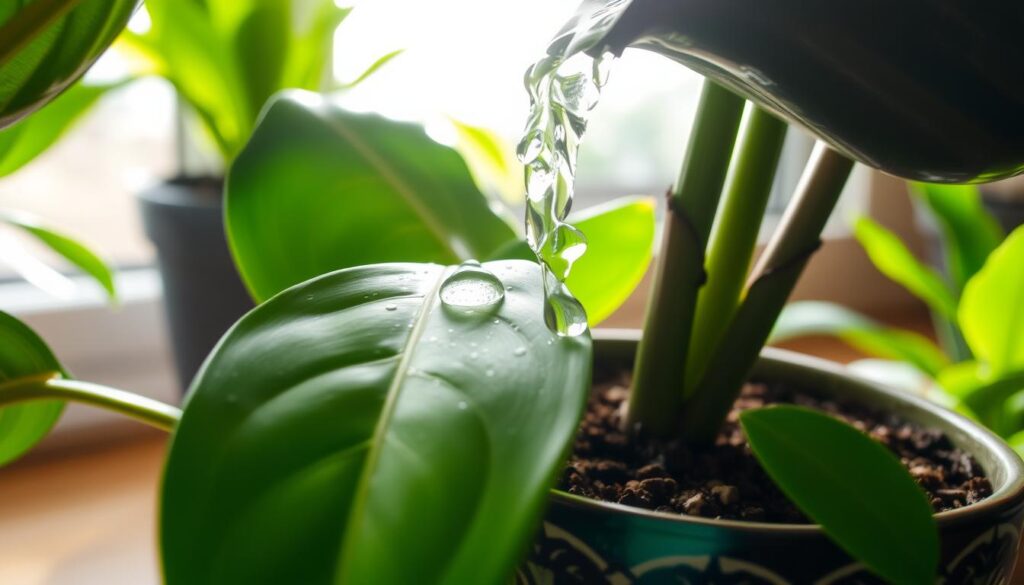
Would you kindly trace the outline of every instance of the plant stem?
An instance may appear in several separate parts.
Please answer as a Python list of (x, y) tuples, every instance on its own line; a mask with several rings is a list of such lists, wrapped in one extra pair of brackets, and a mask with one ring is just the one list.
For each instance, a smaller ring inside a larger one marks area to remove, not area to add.
[(693, 394), (684, 405), (683, 436), (692, 442), (712, 442), (740, 391), (792, 289), (811, 255), (820, 244), (820, 236), (852, 169), (853, 162), (819, 142), (814, 151), (794, 196), (752, 275), (747, 294), (710, 359), (705, 373)]
[(668, 436), (675, 431), (682, 399), (685, 362), (698, 290), (705, 280), (704, 252), (725, 180), (744, 104), (743, 99), (706, 79), (678, 181), (669, 198), (665, 227), (657, 262), (654, 288), (648, 303), (643, 336), (638, 348), (627, 421), (630, 428), (640, 427), (653, 435)]
[(708, 254), (708, 281), (699, 294), (687, 365), (684, 396), (689, 396), (703, 374), (710, 356), (738, 307), (757, 241), (758, 232), (766, 209), (783, 144), (787, 127), (785, 123), (762, 109), (752, 105), (748, 109), (742, 130), (737, 156), (730, 171), (720, 215), (713, 232)]
[(54, 373), (15, 379), (0, 385), (0, 406), (27, 401), (60, 399), (87, 404), (123, 414), (154, 427), (167, 431), (173, 431), (181, 416), (180, 409), (140, 395), (91, 383), (61, 378)]

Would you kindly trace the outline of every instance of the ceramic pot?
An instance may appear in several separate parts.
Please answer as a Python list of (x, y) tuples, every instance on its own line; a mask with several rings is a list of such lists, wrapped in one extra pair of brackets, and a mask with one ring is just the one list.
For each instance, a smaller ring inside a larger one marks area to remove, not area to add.
[[(727, 520), (715, 520), (662, 513), (595, 501), (554, 491), (541, 533), (517, 574), (518, 584), (581, 583), (597, 585), (709, 583), (722, 584), (856, 584), (882, 583), (830, 541), (818, 526), (757, 523)], [(944, 431), (955, 445), (972, 454), (985, 469), (995, 493), (981, 503), (936, 515), (941, 541), (940, 573), (936, 582), (950, 585), (967, 583), (990, 584), (1008, 583), (1016, 560), (1024, 513), (1024, 465), (1015, 453), (995, 435), (967, 419), (920, 398), (895, 392), (851, 376), (840, 365), (782, 350), (766, 348), (753, 373), (754, 379), (789, 382), (806, 391), (887, 410), (909, 421)], [(631, 366), (638, 337), (637, 331), (596, 331), (595, 336), (595, 380), (602, 370)]]

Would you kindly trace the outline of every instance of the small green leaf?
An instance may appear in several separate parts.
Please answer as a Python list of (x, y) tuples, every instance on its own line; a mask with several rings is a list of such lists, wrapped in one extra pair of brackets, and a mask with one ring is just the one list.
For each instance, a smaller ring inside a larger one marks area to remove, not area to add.
[(896, 457), (880, 444), (850, 426), (822, 413), (796, 406), (774, 406), (742, 412), (740, 419), (753, 451), (773, 480), (798, 507), (821, 526), (836, 543), (887, 581), (898, 584), (923, 584), (935, 582), (939, 550), (937, 529), (927, 498)]
[(56, 253), (93, 278), (104, 290), (111, 301), (116, 301), (117, 295), (113, 273), (107, 264), (98, 256), (82, 244), (75, 240), (59, 232), (42, 225), (34, 217), (22, 213), (0, 212), (0, 221), (21, 229), (33, 236)]
[(315, 90), (327, 89), (329, 79), (333, 79), (333, 72), (329, 70), (334, 43), (334, 35), (339, 26), (351, 13), (352, 8), (340, 7), (332, 0), (318, 0), (307, 13), (308, 19), (299, 18), (290, 43), (282, 87)]
[(0, 10), (0, 85), (0, 128), (11, 125), (53, 99), (79, 78), (113, 41), (126, 24), (137, 4), (137, 0), (37, 0), (29, 2), (23, 0)]
[(263, 300), (292, 285), (337, 269), (380, 262), (403, 261), (455, 263), (472, 258), (485, 259), (516, 235), (512, 228), (490, 209), (487, 199), (477, 189), (462, 158), (452, 149), (432, 141), (419, 125), (389, 120), (378, 115), (347, 112), (308, 92), (287, 92), (271, 101), (251, 140), (229, 171), (226, 194), (226, 223), (232, 250), (245, 280), (255, 298)]
[[(236, 54), (231, 29), (223, 29), (218, 26), (224, 20), (231, 20), (233, 25), (238, 25), (244, 15), (241, 8), (252, 8), (251, 3), (229, 2), (216, 2), (213, 9), (202, 2), (169, 0), (147, 0), (146, 6), (151, 18), (151, 28), (138, 40), (162, 61), (161, 73), (172, 83), (178, 93), (197, 114), (225, 159), (230, 160), (244, 144), (259, 112), (252, 108), (244, 73), (239, 60), (247, 57)], [(231, 18), (215, 18), (215, 14), (225, 10), (231, 12)]]
[(252, 8), (245, 13), (233, 36), (234, 62), (239, 69), (239, 75), (247, 102), (247, 108), (254, 118), (269, 98), (281, 89), (288, 56), (293, 27), (291, 2), (274, 1), (270, 2), (253, 2)]
[(813, 335), (828, 335), (837, 337), (854, 347), (870, 355), (907, 362), (930, 376), (934, 376), (950, 362), (935, 344), (925, 337), (917, 333), (887, 327), (869, 318), (834, 303), (815, 301), (801, 301), (788, 304), (778, 319), (769, 342), (776, 343), (799, 337)]
[(625, 197), (572, 214), (568, 220), (586, 235), (589, 250), (574, 265), (566, 282), (568, 287), (586, 309), (589, 321), (593, 326), (604, 320), (623, 304), (643, 278), (652, 259), (655, 230), (655, 207), (653, 197)]
[(288, 289), (250, 312), (226, 335), (196, 378), (170, 449), (163, 487), (161, 530), (166, 583), (172, 585), (300, 583), (304, 585), (391, 583), (504, 584), (533, 536), (589, 392), (590, 338), (564, 338), (549, 332), (542, 318), (543, 294), (538, 265), (522, 260), (483, 264), (505, 285), (504, 299), (482, 310), (467, 312), (444, 306), (438, 293), (452, 268), (423, 264), (382, 264), (338, 271)]
[(355, 87), (364, 81), (392, 60), (404, 52), (404, 49), (397, 49), (385, 54), (377, 59), (372, 63), (359, 75), (354, 79), (348, 82), (339, 83), (338, 89), (350, 89)]
[(485, 128), (466, 124), (456, 120), (452, 120), (457, 136), (455, 147), (464, 158), (477, 183), (483, 191), (496, 193), (504, 203), (521, 204), (524, 197), (524, 179), (523, 168), (516, 157), (514, 147), (497, 134)]
[(1023, 430), (1016, 433), (1007, 439), (1007, 443), (1017, 452), (1019, 456), (1024, 457), (1024, 430)]
[[(0, 393), (5, 385), (27, 377), (43, 375), (63, 375), (63, 369), (43, 340), (27, 326), (9, 314), (0, 312)], [(39, 401), (0, 408), (0, 467), (23, 455), (44, 437), (58, 420), (64, 408), (64, 401)]]
[(954, 185), (919, 183), (911, 183), (911, 192), (920, 200), (927, 204), (941, 227), (947, 264), (959, 292), (983, 265), (989, 255), (1001, 242), (1004, 235), (997, 222), (984, 208), (981, 201), (980, 191), (976, 185)]
[[(622, 197), (569, 216), (568, 222), (580, 229), (587, 236), (588, 252), (574, 265), (567, 281), (568, 287), (585, 308), (590, 326), (598, 324), (609, 316), (625, 302), (642, 279), (652, 258), (655, 227), (654, 200), (648, 197)], [(536, 257), (524, 240), (516, 239), (508, 242), (493, 254), (489, 259), (524, 259), (536, 261)]]
[(949, 319), (955, 319), (957, 304), (956, 298), (936, 271), (920, 263), (899, 239), (896, 235), (867, 217), (860, 217), (854, 225), (855, 235), (878, 270), (928, 304), (933, 310)]
[(937, 380), (940, 386), (951, 395), (956, 397), (975, 414), (975, 418), (1000, 435), (1006, 436), (1020, 429), (1019, 423), (1009, 423), (1004, 415), (1009, 401), (1024, 389), (1024, 369), (996, 374), (985, 364), (973, 360), (952, 365), (941, 372)]
[(961, 301), (958, 316), (958, 322), (967, 342), (975, 356), (986, 364), (995, 376), (1013, 370), (1024, 369), (1024, 282), (1024, 226), (1015, 230), (989, 257), (984, 266), (966, 286)]
[(60, 96), (31, 116), (14, 125), (0, 130), (0, 178), (12, 174), (30, 162), (50, 147), (102, 96), (109, 91), (124, 84), (117, 83), (90, 85), (80, 83), (71, 87)]

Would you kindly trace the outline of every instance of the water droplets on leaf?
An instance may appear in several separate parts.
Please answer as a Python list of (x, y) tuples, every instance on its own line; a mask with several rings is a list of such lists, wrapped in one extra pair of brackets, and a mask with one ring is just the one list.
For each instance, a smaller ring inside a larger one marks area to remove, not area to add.
[(452, 309), (468, 311), (479, 310), (489, 310), (499, 304), (504, 298), (504, 288), (500, 280), (492, 273), (474, 261), (466, 261), (443, 282), (439, 294), (441, 300), (445, 307)]

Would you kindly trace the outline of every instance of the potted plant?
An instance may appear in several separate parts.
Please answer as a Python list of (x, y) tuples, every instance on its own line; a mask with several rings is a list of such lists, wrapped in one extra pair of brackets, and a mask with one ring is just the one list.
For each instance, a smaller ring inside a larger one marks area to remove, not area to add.
[[(553, 202), (544, 229), (526, 235), (548, 266), (522, 260), (436, 264), (372, 264), (309, 277), (262, 253), (268, 197), (246, 197), (261, 161), (274, 160), (273, 141), (255, 136), (229, 177), (227, 212), (232, 249), (250, 287), (263, 302), (225, 335), (198, 375), (183, 412), (112, 390), (67, 379), (42, 342), (14, 320), (1, 319), (5, 365), (0, 401), (74, 399), (118, 409), (175, 432), (163, 487), (161, 541), (167, 583), (505, 582), (531, 538), (590, 389), (590, 337), (577, 323), (561, 280), (581, 243), (567, 222), (566, 183), (548, 182), (539, 163), (571, 165), (588, 102), (574, 100), (603, 78), (603, 69), (560, 78), (557, 60), (577, 50), (618, 50), (676, 23), (649, 2), (599, 11), (578, 34), (560, 38), (535, 87), (567, 100), (554, 110), (574, 133), (542, 132), (523, 151), (537, 202)], [(524, 578), (589, 580), (667, 582), (684, 578), (770, 582), (859, 579), (861, 570), (833, 542), (889, 582), (933, 582), (939, 568), (997, 580), (1013, 563), (1024, 489), (1020, 461), (995, 437), (966, 420), (819, 366), (768, 355), (754, 372), (755, 378), (861, 404), (882, 400), (881, 410), (949, 435), (945, 438), (982, 463), (995, 492), (982, 502), (933, 517), (929, 502), (899, 461), (877, 442), (834, 418), (805, 408), (779, 405), (739, 413), (749, 444), (776, 486), (819, 525), (765, 525), (698, 519), (557, 494)], [(700, 447), (718, 434), (853, 164), (827, 147), (819, 147), (788, 216), (745, 292), (742, 285), (764, 196), (770, 183), (783, 123), (751, 105), (738, 138), (743, 99), (709, 82), (670, 211), (648, 323), (641, 343), (597, 341), (603, 369), (629, 367), (617, 347), (638, 352), (625, 427), (605, 419), (628, 443), (648, 440)], [(469, 174), (454, 152), (436, 144), (418, 156), (393, 159), (420, 130), (286, 96), (269, 106), (261, 122), (269, 137), (281, 136), (286, 121), (306, 121), (303, 137), (313, 148), (356, 148), (369, 163), (361, 184), (395, 192), (390, 210), (410, 216), (416, 246), (447, 244), (452, 257), (498, 245), (473, 229), (486, 220), (474, 203), (466, 213), (447, 194), (455, 176)], [(735, 10), (719, 15), (752, 28), (739, 38), (754, 71), (761, 57), (796, 63), (842, 43), (816, 45), (812, 56), (762, 32), (774, 21), (750, 24)], [(893, 169), (952, 177), (979, 170), (979, 161), (850, 148)], [(334, 211), (310, 206), (327, 217), (271, 224), (316, 243), (318, 263), (329, 270)], [(789, 83), (772, 87), (772, 105), (789, 96), (791, 110), (829, 115), (830, 109)], [(871, 146), (872, 132), (831, 128), (836, 144)], [(736, 61), (737, 55), (689, 43), (681, 54)], [(1011, 145), (988, 153), (993, 161), (1021, 161)], [(894, 31), (878, 26), (863, 43), (883, 42)], [(854, 31), (826, 18), (820, 31)], [(654, 486), (625, 486), (640, 501)], [(797, 23), (805, 8), (779, 3)], [(562, 149), (555, 159), (537, 159), (551, 144)], [(305, 152), (274, 170), (286, 176)], [(710, 228), (723, 190), (722, 214), (714, 234)], [(650, 43), (661, 48), (682, 37), (670, 34)], [(704, 243), (709, 241), (708, 284), (704, 286)], [(697, 13), (703, 24), (714, 30), (715, 14)], [(728, 80), (721, 63), (705, 68)], [(847, 474), (837, 479), (834, 462), (842, 461)], [(886, 104), (907, 97), (897, 89)], [(731, 82), (738, 89), (757, 75)], [(421, 181), (438, 189), (411, 189)]]
[[(334, 33), (351, 11), (329, 0), (250, 2), (216, 1), (184, 4), (162, 0), (153, 0), (145, 3), (150, 19), (149, 29), (141, 33), (124, 31), (119, 45), (142, 62), (141, 72), (161, 76), (171, 83), (186, 109), (179, 134), (179, 174), (138, 194), (145, 231), (156, 247), (178, 375), (183, 389), (224, 331), (253, 305), (232, 263), (224, 235), (222, 202), (223, 172), (247, 140), (264, 101), (283, 87), (330, 91), (354, 87), (399, 53), (385, 54), (350, 83), (336, 81), (331, 70)], [(213, 150), (218, 159), (196, 170), (186, 166), (187, 149), (202, 151), (204, 147)]]

